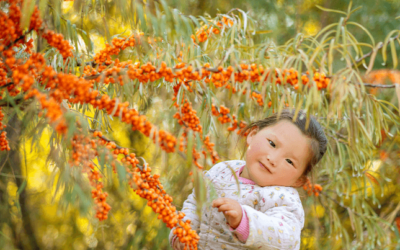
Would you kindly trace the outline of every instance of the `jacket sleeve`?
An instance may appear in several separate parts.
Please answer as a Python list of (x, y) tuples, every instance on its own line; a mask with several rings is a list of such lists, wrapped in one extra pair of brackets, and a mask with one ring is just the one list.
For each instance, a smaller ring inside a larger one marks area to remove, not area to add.
[(301, 218), (299, 218), (299, 213), (303, 215), (303, 210), (297, 212), (293, 212), (300, 208), (291, 206), (279, 206), (270, 208), (263, 212), (262, 211), (258, 211), (246, 205), (242, 206), (247, 213), (250, 231), (247, 240), (244, 244), (244, 246), (250, 249), (269, 249), (273, 248), (280, 249), (300, 249), (300, 238), (301, 230), (303, 226), (303, 222)]
[[(192, 229), (199, 233), (199, 229), (200, 225), (199, 218), (196, 212), (196, 202), (194, 190), (192, 192), (184, 202), (183, 205), (182, 212), (185, 213), (185, 218), (184, 216), (183, 221), (187, 221), (185, 220), (190, 219)], [(176, 228), (172, 228), (169, 235), (169, 241), (172, 247), (172, 245), (173, 241), (175, 237), (176, 236), (172, 233), (175, 229)]]

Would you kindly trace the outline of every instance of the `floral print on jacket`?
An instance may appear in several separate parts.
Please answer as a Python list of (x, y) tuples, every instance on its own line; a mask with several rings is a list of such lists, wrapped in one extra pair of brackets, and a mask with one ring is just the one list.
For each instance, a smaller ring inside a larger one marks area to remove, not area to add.
[[(213, 166), (209, 171), (205, 171), (205, 176), (209, 181), (210, 185), (207, 185), (207, 194), (209, 198), (211, 190), (216, 193), (218, 197), (230, 198), (238, 201), (246, 212), (248, 218), (250, 231), (246, 242), (240, 242), (236, 237), (235, 232), (231, 232), (224, 216), (217, 208), (212, 208), (211, 205), (203, 207), (201, 221), (196, 212), (196, 200), (193, 191), (183, 205), (182, 212), (186, 213), (184, 220), (190, 219), (192, 228), (197, 231), (200, 237), (198, 249), (202, 250), (233, 249), (300, 249), (300, 237), (301, 231), (304, 225), (304, 212), (300, 198), (296, 189), (291, 187), (277, 186), (273, 186), (261, 187), (257, 185), (247, 184), (239, 182), (239, 189), (233, 176), (246, 162), (241, 160), (232, 160), (219, 163)], [(173, 236), (172, 229), (169, 237), (171, 242)]]

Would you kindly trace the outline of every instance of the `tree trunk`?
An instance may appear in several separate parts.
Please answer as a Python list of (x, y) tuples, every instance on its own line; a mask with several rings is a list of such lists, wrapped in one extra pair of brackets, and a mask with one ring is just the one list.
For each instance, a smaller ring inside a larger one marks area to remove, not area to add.
[(21, 156), (19, 151), (20, 145), (20, 141), (23, 128), (22, 121), (18, 118), (17, 114), (15, 114), (9, 121), (6, 129), (10, 144), (11, 148), (9, 152), (9, 156), (7, 164), (10, 172), (14, 174), (16, 184), (20, 193), (18, 199), (20, 205), (21, 211), (21, 216), (23, 229), (25, 233), (24, 243), (29, 243), (27, 244), (21, 243), (25, 246), (30, 246), (30, 249), (40, 249), (34, 233), (34, 229), (33, 229), (28, 206), (28, 198), (25, 187), (20, 187), (24, 185), (26, 186), (24, 182), (26, 179), (21, 177), (22, 171), (21, 160)]

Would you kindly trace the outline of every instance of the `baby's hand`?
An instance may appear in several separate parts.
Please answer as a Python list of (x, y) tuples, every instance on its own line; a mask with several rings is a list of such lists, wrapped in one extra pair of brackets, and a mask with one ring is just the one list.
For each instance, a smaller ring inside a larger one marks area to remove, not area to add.
[(240, 204), (235, 200), (227, 198), (218, 198), (213, 201), (212, 204), (213, 207), (217, 207), (219, 212), (223, 212), (227, 221), (230, 226), (234, 229), (238, 227), (241, 221), (242, 217), (242, 208)]

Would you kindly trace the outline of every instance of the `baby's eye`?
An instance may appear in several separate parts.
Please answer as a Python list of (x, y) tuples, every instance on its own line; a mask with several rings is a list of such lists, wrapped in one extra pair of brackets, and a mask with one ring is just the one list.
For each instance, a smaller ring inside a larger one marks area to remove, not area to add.
[(289, 164), (293, 165), (293, 163), (290, 159), (286, 159), (286, 160)]
[(275, 145), (273, 141), (269, 140), (268, 140), (271, 146), (275, 148)]

